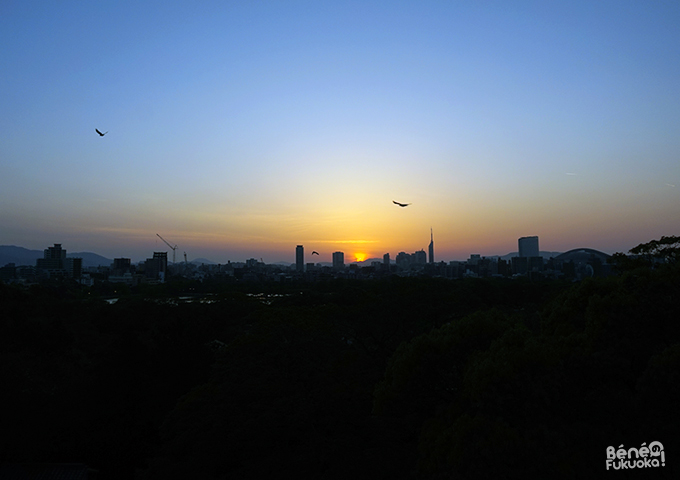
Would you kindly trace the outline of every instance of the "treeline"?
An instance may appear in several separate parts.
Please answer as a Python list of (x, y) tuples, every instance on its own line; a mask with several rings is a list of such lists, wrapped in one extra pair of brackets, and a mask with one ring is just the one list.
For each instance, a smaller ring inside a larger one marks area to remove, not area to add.
[(111, 306), (102, 300), (48, 288), (21, 289), (0, 285), (0, 378), (3, 394), (1, 462), (83, 462), (99, 470), (99, 479), (272, 478), (295, 476), (299, 478), (601, 478), (605, 473), (606, 447), (633, 447), (659, 440), (665, 449), (665, 466), (617, 473), (617, 477), (677, 474), (679, 424), (675, 410), (680, 401), (677, 373), (680, 366), (680, 271), (676, 266), (637, 267), (616, 277), (587, 280), (577, 284), (500, 280), (391, 279), (372, 282), (337, 281), (248, 292), (222, 289), (208, 303), (171, 301), (184, 290), (175, 284), (173, 292), (130, 292)]

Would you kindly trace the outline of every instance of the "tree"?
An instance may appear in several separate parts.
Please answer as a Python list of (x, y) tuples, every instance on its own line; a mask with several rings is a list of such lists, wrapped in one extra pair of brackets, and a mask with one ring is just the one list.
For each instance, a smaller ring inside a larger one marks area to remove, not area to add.
[(612, 256), (612, 260), (619, 271), (624, 272), (652, 266), (656, 263), (664, 263), (670, 265), (677, 265), (680, 258), (680, 236), (663, 236), (658, 240), (652, 240), (646, 243), (640, 244), (629, 250), (630, 255), (626, 255), (622, 253), (616, 253)]
[(680, 259), (680, 237), (676, 236), (663, 236), (658, 240), (653, 240), (647, 243), (641, 244), (631, 249), (629, 252), (634, 255), (641, 255), (645, 257), (651, 262), (656, 259), (660, 259), (666, 263), (673, 264)]

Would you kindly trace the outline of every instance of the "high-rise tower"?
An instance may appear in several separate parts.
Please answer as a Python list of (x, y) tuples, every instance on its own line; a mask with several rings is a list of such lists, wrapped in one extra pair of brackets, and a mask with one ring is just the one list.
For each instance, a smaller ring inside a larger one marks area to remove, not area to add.
[(43, 259), (38, 259), (36, 263), (37, 268), (49, 270), (60, 270), (64, 268), (64, 262), (67, 258), (66, 254), (66, 250), (62, 249), (61, 244), (53, 244), (55, 245), (44, 250), (44, 255)]
[(344, 270), (344, 253), (342, 252), (333, 252), (332, 256), (333, 268), (336, 270)]
[(538, 236), (530, 236), (528, 237), (522, 237), (518, 239), (519, 257), (539, 257), (539, 241)]
[(296, 271), (299, 272), (303, 272), (304, 270), (304, 250), (303, 245), (297, 245), (296, 248)]
[(432, 227), (431, 229), (431, 242), (430, 242), (428, 250), (429, 254), (429, 263), (434, 263), (434, 247), (433, 236)]

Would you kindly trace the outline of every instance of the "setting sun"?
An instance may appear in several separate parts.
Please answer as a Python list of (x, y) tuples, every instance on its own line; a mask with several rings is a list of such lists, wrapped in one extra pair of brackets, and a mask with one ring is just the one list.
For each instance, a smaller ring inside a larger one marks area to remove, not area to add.
[(362, 262), (367, 258), (367, 254), (363, 253), (355, 253), (354, 255), (356, 263), (357, 262)]

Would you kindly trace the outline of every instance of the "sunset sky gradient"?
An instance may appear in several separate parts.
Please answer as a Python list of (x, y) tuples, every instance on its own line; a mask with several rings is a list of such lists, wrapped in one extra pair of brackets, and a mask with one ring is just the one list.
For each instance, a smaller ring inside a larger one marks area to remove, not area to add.
[[(635, 1), (575, 2), (380, 1), (136, 2), (8, 2), (0, 4), (0, 242), (39, 250), (59, 242), (69, 251), (91, 251), (110, 257), (130, 257), (136, 261), (168, 249), (155, 233), (179, 245), (177, 253), (221, 262), (263, 258), (265, 262), (294, 261), (295, 245), (305, 245), (307, 261), (331, 261), (332, 251), (344, 251), (347, 262), (358, 252), (370, 257), (427, 249), (433, 227), (436, 260), (463, 260), (471, 254), (502, 255), (516, 250), (519, 236), (539, 235), (541, 250), (561, 251), (588, 246), (611, 254), (664, 235), (680, 235), (680, 3)], [(413, 203), (405, 209), (394, 205), (391, 200)], [(110, 132), (100, 138), (94, 128)]]

